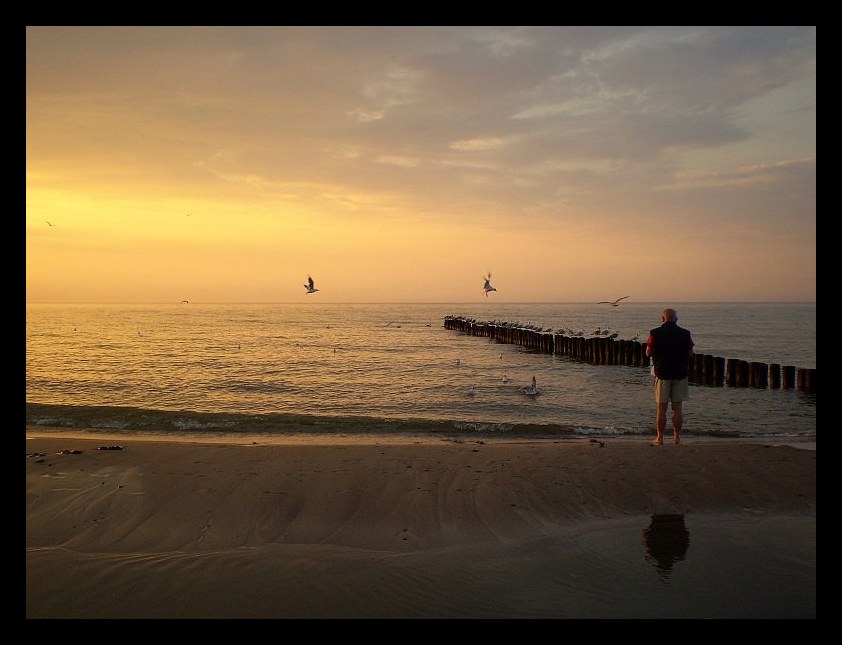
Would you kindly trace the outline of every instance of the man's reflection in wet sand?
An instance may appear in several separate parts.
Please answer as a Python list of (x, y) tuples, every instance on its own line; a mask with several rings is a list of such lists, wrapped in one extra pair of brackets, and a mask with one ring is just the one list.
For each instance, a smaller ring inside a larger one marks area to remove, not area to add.
[(649, 527), (643, 530), (643, 542), (646, 547), (647, 553), (646, 558), (654, 563), (662, 580), (668, 581), (674, 562), (683, 560), (689, 546), (689, 531), (685, 528), (684, 514), (653, 514)]

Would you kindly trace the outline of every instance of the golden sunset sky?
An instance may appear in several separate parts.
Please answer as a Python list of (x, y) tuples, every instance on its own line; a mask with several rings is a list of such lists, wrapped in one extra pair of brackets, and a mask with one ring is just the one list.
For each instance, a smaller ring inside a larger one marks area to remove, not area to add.
[[(816, 27), (38, 27), (26, 27), (26, 302), (353, 302), (486, 302), (482, 279), (490, 270), (499, 302), (590, 302), (630, 295), (630, 301), (814, 301), (816, 296)], [(310, 274), (321, 291), (307, 296), (302, 286)]]

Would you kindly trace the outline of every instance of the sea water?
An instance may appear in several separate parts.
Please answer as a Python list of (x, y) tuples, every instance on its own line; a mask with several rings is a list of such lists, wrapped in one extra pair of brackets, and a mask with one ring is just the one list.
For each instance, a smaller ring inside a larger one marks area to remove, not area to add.
[[(286, 304), (27, 304), (26, 309), (26, 424), (125, 433), (330, 433), (484, 435), (539, 437), (651, 437), (654, 423), (653, 378), (648, 367), (589, 364), (443, 328), (445, 317), (455, 316), (591, 334), (597, 328), (617, 333), (617, 339), (646, 338), (649, 329), (657, 326), (664, 303), (623, 302), (617, 307), (587, 303), (503, 303), (491, 300), (476, 303), (428, 304), (324, 304), (314, 301)], [(812, 369), (816, 367), (816, 303), (665, 303), (678, 309), (680, 325), (692, 331), (696, 353)], [(685, 405), (685, 436), (816, 440), (816, 394), (800, 391), (691, 385), (690, 399)], [(527, 397), (521, 390), (535, 377), (541, 394)]]

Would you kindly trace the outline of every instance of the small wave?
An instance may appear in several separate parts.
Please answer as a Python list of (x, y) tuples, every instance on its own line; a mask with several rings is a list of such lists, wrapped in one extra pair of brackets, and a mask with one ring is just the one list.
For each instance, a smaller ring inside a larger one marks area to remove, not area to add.
[(478, 433), (504, 433), (511, 432), (515, 426), (513, 424), (497, 423), (458, 422), (454, 422), (454, 429), (458, 431), (462, 431)]
[[(282, 413), (258, 414), (219, 413), (178, 410), (161, 410), (132, 407), (104, 406), (74, 406), (26, 402), (26, 425), (78, 431), (107, 431), (115, 433), (161, 434), (234, 435), (261, 434), (267, 435), (296, 434), (341, 435), (355, 434), (388, 435), (476, 436), (521, 438), (606, 437), (641, 437), (650, 435), (649, 429), (573, 424), (514, 423), (483, 420), (390, 418), (358, 416), (338, 416)], [(755, 436), (749, 433), (717, 429), (694, 430), (686, 435), (728, 439)], [(794, 437), (803, 438), (808, 435), (761, 432), (756, 436)]]

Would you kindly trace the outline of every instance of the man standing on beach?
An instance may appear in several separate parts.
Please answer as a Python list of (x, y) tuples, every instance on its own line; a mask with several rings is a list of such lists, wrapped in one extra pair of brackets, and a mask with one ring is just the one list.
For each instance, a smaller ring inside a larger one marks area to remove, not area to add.
[(679, 444), (683, 418), (682, 402), (689, 399), (688, 363), (693, 353), (694, 344), (689, 331), (677, 326), (677, 312), (671, 308), (665, 308), (661, 314), (662, 325), (651, 330), (647, 339), (646, 356), (652, 358), (655, 376), (656, 424), (656, 437), (651, 445), (662, 445), (664, 441), (667, 407), (672, 404), (672, 420), (675, 444)]

